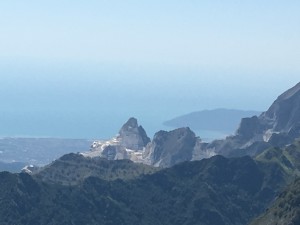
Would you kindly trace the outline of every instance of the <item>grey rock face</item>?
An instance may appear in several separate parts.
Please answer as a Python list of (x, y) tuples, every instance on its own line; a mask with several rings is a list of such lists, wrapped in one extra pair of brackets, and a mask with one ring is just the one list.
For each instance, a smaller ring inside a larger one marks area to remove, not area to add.
[(285, 92), (277, 98), (267, 111), (263, 113), (258, 117), (243, 118), (236, 133), (236, 135), (228, 137), (224, 140), (220, 141), (215, 141), (208, 145), (208, 149), (214, 149), (216, 153), (228, 156), (238, 156), (247, 154), (250, 155), (255, 155), (261, 152), (267, 145), (271, 146), (282, 147), (292, 142), (296, 138), (300, 137), (300, 82), (297, 85)]
[(142, 152), (146, 145), (150, 142), (150, 138), (147, 135), (143, 127), (138, 125), (137, 119), (131, 117), (122, 127), (119, 132), (117, 136), (107, 141), (95, 141), (92, 145), (90, 151), (82, 153), (83, 156), (90, 157), (100, 157), (105, 158), (111, 160), (125, 159), (129, 159), (136, 162), (142, 162)]
[(267, 111), (260, 116), (261, 119), (268, 121), (270, 121), (270, 124), (274, 130), (275, 131), (283, 131), (288, 132), (291, 127), (295, 124), (299, 123), (300, 119), (300, 83), (297, 84), (297, 85), (280, 95)]
[[(283, 143), (280, 145), (284, 145), (291, 141), (300, 136), (300, 83), (299, 83), (290, 89), (285, 92), (277, 98), (267, 111), (263, 113), (259, 116), (259, 120), (260, 126), (264, 128), (261, 133), (263, 133), (266, 141), (270, 141), (276, 139), (280, 136), (281, 141), (277, 143)], [(265, 137), (269, 134), (270, 139)], [(286, 139), (286, 141), (283, 140)]]
[(130, 118), (122, 127), (119, 132), (119, 136), (118, 134), (117, 139), (118, 140), (120, 145), (126, 148), (134, 150), (140, 150), (147, 145), (150, 141), (150, 140), (142, 126), (138, 126), (138, 123), (136, 118)]
[(180, 162), (194, 160), (198, 160), (215, 155), (213, 151), (207, 151), (205, 147), (207, 145), (201, 142), (201, 139), (194, 134), (189, 128), (181, 128), (171, 131), (160, 131), (156, 133), (152, 142), (141, 125), (139, 126), (135, 118), (131, 118), (121, 127), (118, 136), (107, 141), (95, 141), (88, 152), (81, 153), (83, 156), (92, 158), (99, 157), (111, 160), (125, 159), (129, 159), (134, 162), (142, 163), (158, 167), (170, 167)]
[(204, 152), (201, 154), (202, 149), (200, 144), (201, 140), (188, 128), (180, 128), (168, 132), (166, 131), (160, 131), (156, 133), (151, 143), (147, 145), (143, 156), (145, 163), (156, 166), (163, 167), (169, 167), (183, 161), (189, 161), (197, 158), (197, 156), (203, 158), (211, 157)]
[(236, 133), (237, 135), (238, 136), (246, 140), (255, 137), (255, 135), (261, 133), (263, 129), (262, 125), (261, 125), (258, 117), (256, 116), (254, 116), (250, 118), (244, 118), (242, 119), (239, 127)]
[(111, 160), (115, 159), (115, 158), (117, 154), (117, 146), (112, 146), (110, 145), (105, 148), (104, 149), (102, 153), (102, 155), (103, 157), (109, 159), (107, 160)]
[(24, 167), (21, 171), (21, 172), (31, 174), (36, 172), (39, 171), (40, 168), (36, 166), (32, 165), (28, 165)]
[(260, 116), (260, 122), (267, 124), (267, 126), (275, 132), (283, 132), (288, 133), (292, 128), (299, 127), (300, 123), (300, 82), (297, 85), (280, 95), (267, 111)]

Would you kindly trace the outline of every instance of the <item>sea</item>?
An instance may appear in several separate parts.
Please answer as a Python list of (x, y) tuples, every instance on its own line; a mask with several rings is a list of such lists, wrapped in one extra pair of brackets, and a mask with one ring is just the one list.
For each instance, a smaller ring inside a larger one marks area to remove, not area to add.
[[(158, 66), (152, 68), (137, 66), (126, 67), (128, 66), (93, 64), (79, 65), (59, 63), (53, 64), (37, 62), (31, 63), (0, 62), (1, 75), (0, 80), (0, 137), (45, 137), (87, 139), (108, 139), (116, 135), (124, 123), (131, 117), (137, 118), (139, 124), (143, 126), (149, 137), (153, 137), (155, 133), (161, 130), (169, 131), (175, 128), (163, 126), (163, 122), (185, 114), (206, 109), (225, 108), (264, 111), (282, 91), (291, 85), (273, 86), (271, 90), (267, 91), (264, 82), (254, 83), (250, 72), (242, 74), (245, 82), (240, 82), (240, 73), (231, 71), (199, 70), (184, 68)], [(208, 141), (223, 138), (231, 134), (204, 130), (193, 131), (204, 140)]]
[[(132, 109), (128, 111), (118, 108), (113, 108), (101, 110), (101, 106), (99, 110), (83, 110), (80, 108), (77, 110), (30, 110), (22, 111), (18, 110), (6, 112), (1, 111), (0, 124), (0, 137), (17, 137), (40, 138), (60, 138), (83, 139), (90, 139), (101, 140), (108, 139), (116, 135), (122, 126), (130, 117), (134, 117), (138, 119), (138, 123), (145, 129), (149, 137), (152, 138), (157, 131), (164, 130), (169, 131), (176, 128), (163, 125), (163, 122), (173, 118), (162, 114), (153, 114)], [(216, 131), (198, 130), (194, 130), (197, 136), (200, 136), (203, 140), (208, 141), (215, 139), (224, 138), (227, 134)]]

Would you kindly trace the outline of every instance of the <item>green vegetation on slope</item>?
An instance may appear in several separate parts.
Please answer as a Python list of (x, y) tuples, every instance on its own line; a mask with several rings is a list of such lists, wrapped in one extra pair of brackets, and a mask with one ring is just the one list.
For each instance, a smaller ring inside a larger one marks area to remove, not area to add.
[(289, 179), (294, 179), (295, 177), (300, 175), (300, 140), (298, 139), (292, 144), (284, 148), (276, 148), (274, 147), (266, 150), (257, 156), (256, 157), (255, 159), (260, 162), (271, 163), (275, 163), (279, 165), (288, 175), (290, 175)]
[(79, 154), (71, 153), (61, 157), (57, 160), (34, 173), (34, 177), (50, 183), (56, 183), (64, 185), (75, 185), (81, 183), (85, 179), (89, 177), (97, 177), (104, 180), (114, 180), (119, 179), (128, 180), (133, 179), (145, 174), (150, 174), (155, 172), (160, 169), (147, 165), (134, 163), (129, 160), (109, 160), (102, 158), (98, 157), (94, 158), (85, 157)]
[[(292, 183), (290, 186), (279, 195), (278, 195), (277, 199), (263, 215), (254, 221), (251, 225), (293, 225), (300, 224), (300, 181), (299, 177), (300, 173), (300, 139), (296, 139), (293, 144), (289, 145), (284, 148), (272, 148), (268, 149), (256, 157), (256, 160), (261, 163), (265, 166), (270, 165), (276, 165), (284, 171), (286, 183)], [(276, 182), (272, 186), (276, 188)]]
[[(26, 174), (17, 175), (5, 173), (0, 173), (0, 224), (6, 225), (11, 224), (21, 225), (32, 224), (96, 224), (151, 225), (155, 224), (160, 225), (243, 225), (248, 223), (252, 218), (257, 216), (267, 207), (278, 191), (271, 186), (275, 182), (284, 186), (284, 178), (277, 174), (285, 175), (280, 168), (272, 165), (273, 168), (265, 171), (261, 164), (248, 157), (228, 159), (218, 155), (209, 159), (199, 161), (187, 162), (150, 174), (127, 180), (105, 180), (98, 177), (89, 177), (76, 185), (63, 185), (53, 182), (45, 182)], [(115, 161), (116, 164), (125, 163), (122, 161)]]
[(300, 177), (291, 184), (289, 186), (286, 190), (281, 193), (271, 208), (266, 211), (266, 213), (252, 223), (250, 225), (299, 225), (300, 223)]

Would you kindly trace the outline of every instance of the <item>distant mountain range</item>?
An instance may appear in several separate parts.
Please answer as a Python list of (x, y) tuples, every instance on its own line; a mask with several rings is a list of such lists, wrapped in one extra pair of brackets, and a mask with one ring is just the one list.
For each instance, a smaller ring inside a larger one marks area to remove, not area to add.
[(117, 136), (107, 141), (94, 141), (89, 151), (69, 154), (63, 156), (44, 167), (27, 167), (24, 173), (14, 174), (4, 172), (0, 173), (0, 224), (8, 225), (13, 224), (99, 224), (112, 225), (117, 224), (130, 225), (134, 224), (145, 225), (178, 225), (226, 225), (299, 224), (299, 195), (300, 155), (300, 82), (297, 85), (280, 95), (267, 111), (257, 116), (242, 119), (235, 135), (208, 143), (204, 142), (188, 127), (180, 128), (170, 131), (158, 131), (151, 140), (135, 118), (130, 118), (121, 128)]
[(163, 123), (166, 127), (167, 126), (175, 128), (185, 127), (189, 127), (193, 130), (198, 130), (217, 131), (229, 134), (233, 134), (240, 122), (242, 118), (256, 116), (262, 113), (258, 111), (251, 111), (231, 109), (227, 109), (219, 108), (221, 109), (206, 110), (193, 112), (185, 115), (183, 115), (167, 121)]

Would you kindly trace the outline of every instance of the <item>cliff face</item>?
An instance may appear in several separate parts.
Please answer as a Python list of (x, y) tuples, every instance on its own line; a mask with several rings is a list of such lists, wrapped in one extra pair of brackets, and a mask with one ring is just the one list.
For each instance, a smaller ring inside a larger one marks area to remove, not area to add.
[(117, 141), (119, 142), (120, 146), (137, 151), (143, 149), (150, 141), (150, 140), (142, 126), (139, 126), (136, 118), (130, 118), (122, 127), (119, 132), (119, 134), (117, 137)]
[(125, 159), (129, 159), (135, 162), (142, 162), (142, 154), (146, 145), (150, 142), (150, 138), (147, 135), (143, 127), (138, 125), (137, 119), (131, 117), (122, 127), (119, 132), (117, 136), (107, 141), (95, 141), (92, 145), (90, 151), (81, 154), (87, 157), (102, 157), (111, 160)]
[(188, 161), (192, 160), (193, 153), (196, 142), (196, 138), (194, 133), (188, 128), (180, 128), (169, 132), (165, 131), (160, 131), (156, 133), (151, 143), (147, 145), (144, 154), (144, 158), (147, 164), (164, 167), (168, 167), (182, 161)]
[(207, 148), (213, 150), (218, 154), (221, 154), (226, 156), (255, 155), (266, 149), (266, 147), (276, 146), (277, 147), (282, 147), (293, 142), (294, 139), (300, 137), (300, 82), (295, 86), (288, 90), (278, 97), (266, 112), (262, 113), (259, 117), (255, 116), (250, 118), (246, 118), (242, 119), (239, 127), (237, 130), (236, 135), (228, 137), (225, 140), (212, 142)]
[(271, 138), (272, 134), (285, 133), (291, 135), (295, 138), (299, 136), (300, 132), (300, 83), (297, 84), (297, 85), (285, 92), (277, 98), (267, 111), (263, 113), (258, 117), (255, 117), (243, 119), (237, 132), (237, 135), (246, 136), (248, 139), (253, 137), (256, 134), (263, 135), (265, 141), (267, 141)]
[(269, 132), (273, 133), (270, 137), (272, 142), (276, 141), (281, 138), (281, 142), (284, 142), (283, 139), (287, 139), (287, 142), (296, 138), (300, 136), (300, 82), (298, 84), (281, 95), (277, 99), (271, 106), (267, 111), (260, 116), (261, 123), (264, 123)]
[(122, 127), (117, 136), (107, 141), (95, 141), (91, 147), (90, 151), (82, 153), (83, 156), (88, 157), (102, 157), (110, 160), (129, 159), (135, 162), (142, 163), (159, 167), (170, 167), (180, 162), (206, 158), (213, 156), (214, 154), (210, 152), (207, 152), (200, 138), (195, 136), (195, 133), (188, 128), (181, 128), (170, 131), (160, 131), (156, 133), (152, 141), (150, 140), (142, 126), (139, 126), (137, 120), (134, 118), (130, 118)]
[(299, 126), (300, 118), (300, 82), (297, 85), (280, 95), (267, 111), (260, 116), (260, 119), (266, 123), (270, 128), (276, 132), (289, 132), (291, 128), (295, 127), (295, 124)]

